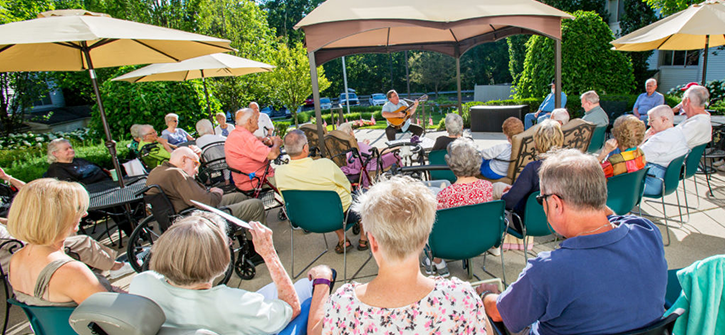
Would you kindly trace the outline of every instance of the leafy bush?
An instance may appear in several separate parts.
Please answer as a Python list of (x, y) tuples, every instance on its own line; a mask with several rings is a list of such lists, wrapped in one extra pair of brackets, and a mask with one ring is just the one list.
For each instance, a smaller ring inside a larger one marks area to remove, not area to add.
[[(715, 80), (711, 81), (708, 81), (705, 86), (710, 94), (710, 105), (713, 105), (725, 98), (725, 80)], [(680, 90), (687, 85), (683, 84), (675, 87), (668, 91), (667, 94), (678, 98), (681, 100), (684, 91)]]
[[(593, 89), (600, 94), (629, 94), (635, 89), (633, 72), (631, 60), (622, 53), (612, 50), (609, 42), (613, 40), (613, 34), (608, 25), (594, 12), (578, 11), (574, 13), (575, 20), (562, 20), (562, 90), (572, 98), (576, 95)], [(536, 35), (530, 38), (526, 45), (527, 49), (523, 72), (517, 83), (515, 98), (542, 97), (549, 93), (551, 81), (554, 77), (555, 65), (555, 41), (550, 38)]]
[(78, 142), (83, 142), (91, 138), (98, 137), (96, 133), (87, 128), (81, 128), (71, 132), (56, 132), (39, 134), (35, 134), (31, 132), (21, 133), (12, 133), (7, 136), (9, 137), (0, 138), (0, 150), (14, 150), (16, 149), (31, 150), (38, 147), (40, 151), (45, 151), (49, 142), (58, 138), (65, 138), (75, 143)]
[(275, 127), (276, 133), (280, 138), (284, 138), (285, 135), (290, 125), (290, 122), (273, 122), (273, 123)]

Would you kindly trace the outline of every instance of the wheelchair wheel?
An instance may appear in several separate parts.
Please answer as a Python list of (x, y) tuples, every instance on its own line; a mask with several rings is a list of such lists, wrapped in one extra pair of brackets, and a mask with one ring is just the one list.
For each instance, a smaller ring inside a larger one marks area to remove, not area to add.
[(235, 264), (234, 269), (236, 273), (241, 279), (246, 280), (250, 280), (254, 278), (256, 274), (256, 269), (254, 265), (251, 260), (250, 260), (245, 257), (240, 257)]
[(277, 216), (279, 221), (286, 221), (288, 219), (286, 214), (283, 209), (280, 209)]
[(161, 234), (160, 228), (152, 214), (140, 222), (134, 230), (129, 238), (127, 246), (127, 255), (128, 261), (136, 272), (141, 272), (148, 269), (148, 262), (152, 246)]
[(352, 230), (353, 234), (358, 235), (359, 235), (361, 231), (360, 222), (356, 222), (352, 228)]

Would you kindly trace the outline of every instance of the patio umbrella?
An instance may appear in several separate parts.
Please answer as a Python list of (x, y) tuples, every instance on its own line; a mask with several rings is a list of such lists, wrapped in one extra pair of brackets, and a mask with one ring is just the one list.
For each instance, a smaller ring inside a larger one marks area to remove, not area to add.
[[(303, 29), (311, 70), (313, 93), (318, 124), (322, 124), (319, 114), (319, 94), (317, 84), (316, 66), (339, 57), (363, 53), (385, 53), (410, 50), (436, 51), (456, 58), (459, 111), (461, 107), (460, 55), (479, 44), (496, 41), (516, 34), (537, 34), (556, 39), (556, 72), (557, 92), (560, 92), (560, 59), (561, 20), (574, 17), (566, 13), (534, 0), (395, 0), (328, 0), (307, 15), (295, 25), (295, 29)], [(556, 93), (558, 107), (560, 94)]]
[(214, 77), (240, 76), (252, 73), (271, 71), (275, 68), (275, 66), (227, 54), (218, 53), (190, 59), (176, 63), (153, 64), (112, 79), (114, 81), (125, 81), (134, 83), (139, 82), (164, 81), (182, 81), (201, 78), (203, 83), (204, 90), (207, 102), (208, 111), (211, 117), (211, 111), (205, 78)]
[[(230, 41), (222, 39), (139, 23), (112, 18), (106, 14), (96, 13), (80, 10), (58, 10), (39, 14), (37, 19), (17, 22), (0, 25), (0, 72), (33, 71), (73, 71), (88, 70), (93, 87), (106, 136), (106, 142), (116, 171), (121, 171), (116, 152), (115, 143), (111, 137), (100, 95), (94, 68), (162, 62), (175, 62), (212, 53), (231, 51)], [(118, 178), (120, 186), (124, 187), (122, 178)]]
[(718, 46), (725, 45), (725, 7), (725, 3), (720, 0), (709, 0), (698, 4), (691, 5), (688, 9), (681, 11), (633, 32), (611, 42), (615, 50), (626, 51), (673, 50), (689, 50), (704, 49), (702, 84), (705, 85), (709, 48)]

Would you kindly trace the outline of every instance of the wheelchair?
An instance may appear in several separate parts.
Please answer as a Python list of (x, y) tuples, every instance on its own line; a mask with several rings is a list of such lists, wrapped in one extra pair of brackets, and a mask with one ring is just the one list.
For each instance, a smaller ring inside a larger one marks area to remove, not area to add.
[[(258, 199), (262, 201), (264, 205), (265, 211), (275, 208), (280, 207), (283, 209), (278, 212), (278, 220), (283, 221), (288, 220), (284, 210), (284, 204), (280, 199), (276, 197), (277, 193), (281, 198), (281, 192), (273, 185), (269, 181), (267, 176), (271, 167), (271, 161), (266, 166), (263, 174), (260, 176), (253, 172), (249, 174), (228, 166), (227, 167), (230, 171), (241, 175), (245, 178), (248, 178), (253, 181), (254, 188), (246, 191), (237, 188), (236, 191), (240, 192), (252, 198)], [(288, 164), (289, 159), (283, 150), (278, 157), (274, 161), (276, 165)]]
[[(144, 201), (151, 210), (151, 214), (140, 222), (129, 237), (127, 248), (128, 261), (136, 272), (142, 272), (148, 270), (152, 246), (162, 233), (172, 224), (174, 220), (191, 212), (196, 209), (192, 207), (185, 209), (178, 213), (174, 211), (172, 204), (161, 188), (157, 185), (150, 185), (139, 191), (137, 195), (144, 194)], [(230, 263), (223, 276), (216, 280), (215, 284), (226, 284), (234, 271), (242, 280), (251, 280), (256, 274), (255, 264), (247, 257), (251, 253), (250, 244), (243, 229), (234, 224), (229, 224), (227, 234), (230, 239)], [(146, 194), (150, 189), (158, 189), (158, 194)]]

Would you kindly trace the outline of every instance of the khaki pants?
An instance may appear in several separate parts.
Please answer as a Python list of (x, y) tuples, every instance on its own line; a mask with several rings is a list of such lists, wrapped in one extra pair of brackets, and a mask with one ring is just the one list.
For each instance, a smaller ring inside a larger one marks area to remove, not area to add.
[(264, 210), (264, 206), (261, 200), (257, 199), (252, 199), (241, 193), (235, 192), (237, 193), (224, 194), (220, 203), (219, 202), (219, 207), (225, 206), (231, 209), (233, 216), (245, 221), (257, 221), (263, 224), (266, 224), (266, 215)]

